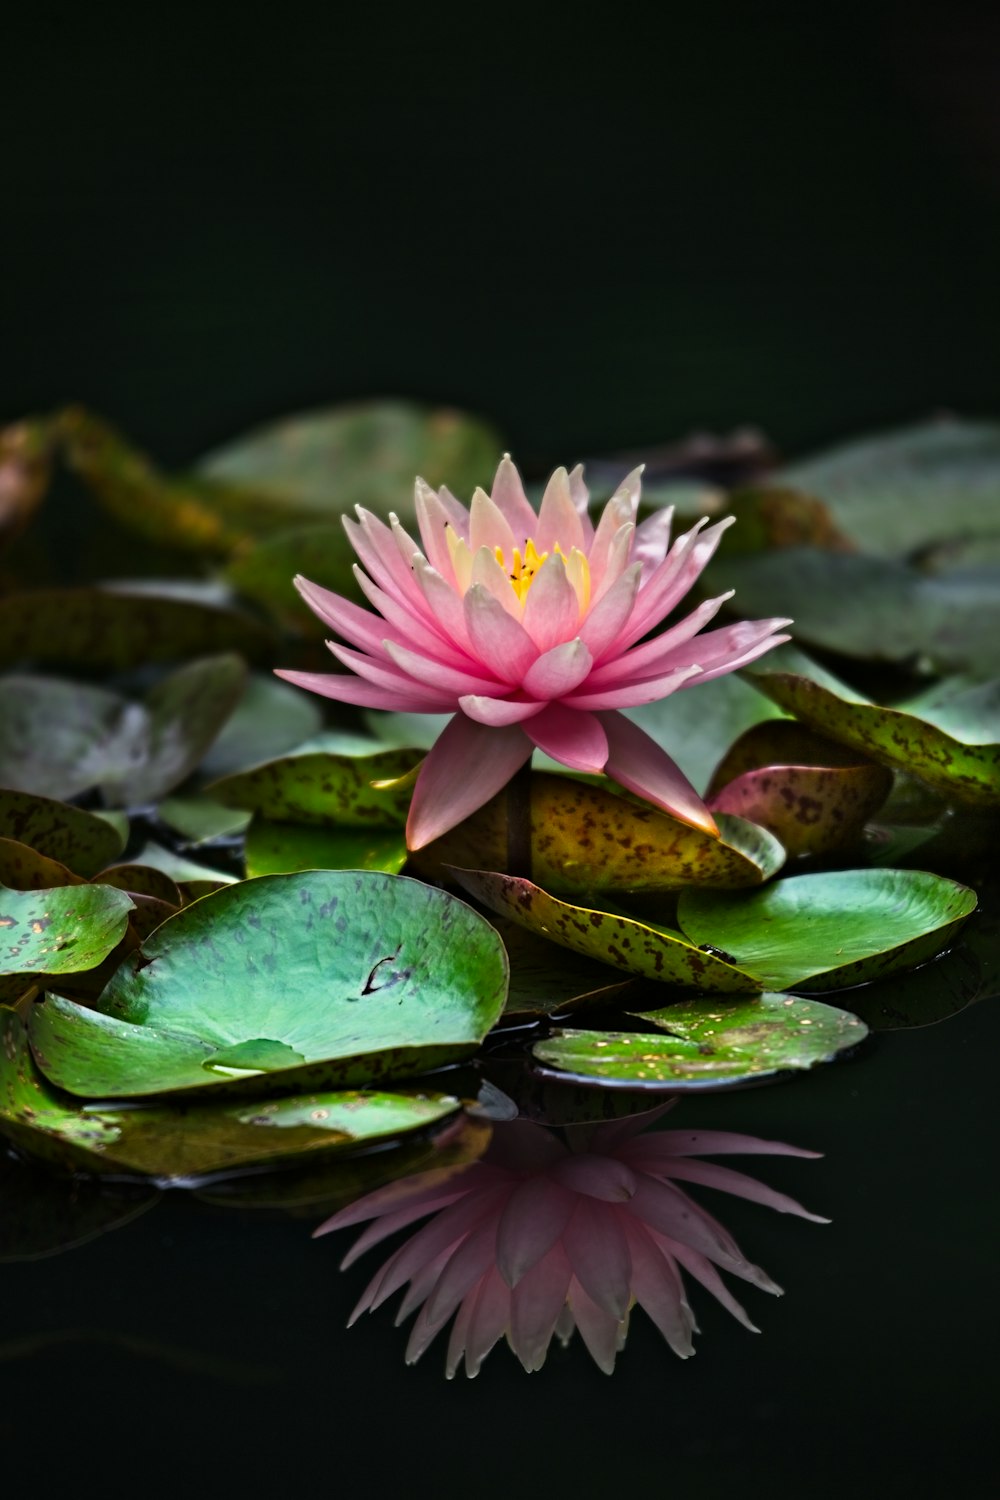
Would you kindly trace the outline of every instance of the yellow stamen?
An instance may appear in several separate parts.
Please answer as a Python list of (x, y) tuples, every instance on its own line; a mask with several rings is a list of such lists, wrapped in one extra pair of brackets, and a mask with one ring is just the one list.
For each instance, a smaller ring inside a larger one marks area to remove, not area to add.
[[(493, 550), (499, 564), (507, 575), (519, 603), (523, 606), (534, 578), (549, 556), (549, 552), (540, 552), (533, 538), (527, 538), (523, 554), (516, 546), (509, 561), (500, 545)], [(584, 553), (576, 548), (572, 548), (568, 558), (557, 542), (552, 551), (563, 559), (567, 576), (577, 595), (581, 617), (588, 611), (590, 603), (590, 573), (588, 561)]]

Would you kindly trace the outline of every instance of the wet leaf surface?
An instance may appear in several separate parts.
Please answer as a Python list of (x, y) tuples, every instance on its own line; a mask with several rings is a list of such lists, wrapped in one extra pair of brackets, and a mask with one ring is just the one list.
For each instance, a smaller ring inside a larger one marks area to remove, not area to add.
[(452, 873), (462, 887), (491, 910), (582, 955), (627, 972), (682, 988), (716, 994), (741, 993), (757, 988), (757, 981), (727, 961), (697, 947), (681, 934), (619, 914), (596, 911), (559, 900), (528, 880), (493, 872), (457, 869)]
[(17, 890), (0, 887), (0, 974), (65, 974), (93, 968), (107, 956), (124, 936), (133, 904), (126, 894), (109, 887), (81, 884), (41, 890)]
[(26, 845), (84, 877), (92, 876), (121, 852), (125, 841), (122, 832), (105, 819), (59, 801), (15, 790), (0, 789), (0, 837)]
[(591, 1079), (606, 1085), (707, 1089), (753, 1083), (785, 1071), (807, 1069), (832, 1059), (840, 1052), (860, 1043), (868, 1029), (856, 1016), (827, 1005), (767, 991), (761, 995), (708, 1003), (677, 1004), (642, 1015), (670, 1036), (642, 1033), (563, 1030), (533, 1046), (533, 1055), (540, 1062), (581, 1079)]
[[(227, 806), (245, 809), (272, 821), (327, 826), (400, 828), (405, 823), (413, 786), (377, 786), (372, 783), (395, 781), (417, 767), (422, 757), (418, 751), (380, 751), (363, 754), (342, 753), (339, 749), (304, 749), (251, 770), (225, 777), (209, 785), (210, 796)], [(344, 746), (343, 736), (330, 736), (331, 746)], [(323, 745), (323, 740), (313, 740), (311, 746)]]
[(923, 871), (860, 869), (787, 877), (737, 900), (729, 893), (686, 890), (678, 902), (678, 925), (693, 943), (710, 943), (732, 955), (734, 961), (772, 988), (831, 989), (856, 985), (920, 964), (944, 948), (976, 906), (976, 894), (963, 885)]
[(252, 876), (316, 869), (362, 869), (398, 874), (406, 863), (407, 851), (403, 831), (378, 829), (324, 828), (272, 822), (254, 817), (248, 830), (245, 844), (246, 874)]
[(303, 874), (260, 877), (209, 895), (165, 923), (143, 949), (141, 962), (126, 962), (100, 995), (100, 1013), (54, 997), (33, 1010), (30, 1035), (38, 1063), (51, 1080), (76, 1095), (120, 1097), (217, 1086), (258, 1070), (223, 1060), (235, 1045), (266, 1042), (290, 1048), (305, 1060), (266, 1074), (286, 1087), (340, 1086), (424, 1070), (470, 1053), (501, 1013), (506, 996), (508, 961), (494, 929), (462, 901), (412, 880), (365, 872), (312, 871)]

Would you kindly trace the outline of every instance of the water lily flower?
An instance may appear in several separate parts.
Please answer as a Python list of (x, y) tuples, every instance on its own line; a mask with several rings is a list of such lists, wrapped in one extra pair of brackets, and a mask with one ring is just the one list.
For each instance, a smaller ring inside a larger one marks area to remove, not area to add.
[(606, 775), (684, 822), (718, 833), (712, 815), (667, 752), (619, 710), (663, 699), (675, 690), (734, 671), (789, 637), (777, 633), (787, 619), (735, 623), (699, 635), (732, 593), (709, 600), (655, 637), (645, 639), (679, 604), (709, 561), (729, 520), (698, 524), (670, 545), (671, 510), (660, 511), (637, 526), (641, 469), (627, 476), (593, 525), (581, 469), (553, 473), (536, 514), (509, 457), (503, 457), (490, 495), (477, 489), (467, 510), (448, 491), (415, 484), (419, 545), (393, 515), (389, 525), (361, 508), (344, 523), (361, 564), (354, 573), (375, 614), (299, 576), (295, 583), (310, 608), (348, 644), (329, 643), (329, 650), (352, 675), (283, 671), (279, 676), (338, 701), (377, 709), (454, 714), (427, 757), (416, 780), (407, 830), (408, 846), (416, 850), (467, 818), (503, 787), (538, 748), (573, 770)]
[(542, 1368), (553, 1335), (567, 1342), (576, 1329), (601, 1370), (610, 1374), (626, 1336), (632, 1305), (642, 1306), (674, 1352), (684, 1359), (693, 1353), (692, 1335), (697, 1329), (680, 1273), (685, 1270), (751, 1331), (758, 1331), (717, 1272), (717, 1266), (765, 1291), (780, 1294), (781, 1288), (745, 1257), (725, 1228), (678, 1184), (690, 1183), (715, 1189), (818, 1222), (828, 1222), (751, 1177), (701, 1158), (707, 1155), (751, 1153), (814, 1157), (819, 1154), (781, 1143), (722, 1131), (676, 1130), (639, 1133), (663, 1108), (594, 1129), (571, 1128), (566, 1138), (522, 1119), (496, 1125), (486, 1157), (453, 1175), (432, 1171), (399, 1180), (361, 1198), (320, 1225), (317, 1235), (371, 1220), (342, 1263), (347, 1268), (361, 1253), (423, 1217), (433, 1216), (391, 1256), (371, 1281), (350, 1318), (351, 1323), (408, 1284), (396, 1323), (419, 1309), (405, 1356), (414, 1363), (454, 1314), (445, 1370), (450, 1379), (464, 1358), (467, 1376), (476, 1376), (487, 1353), (503, 1336), (527, 1372)]

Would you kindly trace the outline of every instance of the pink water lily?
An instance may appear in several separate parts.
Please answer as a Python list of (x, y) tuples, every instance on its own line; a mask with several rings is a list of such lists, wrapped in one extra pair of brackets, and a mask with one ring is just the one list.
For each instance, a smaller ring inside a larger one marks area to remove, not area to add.
[(680, 1186), (691, 1182), (822, 1223), (793, 1199), (738, 1171), (701, 1159), (707, 1155), (747, 1153), (813, 1157), (818, 1154), (778, 1142), (722, 1131), (678, 1130), (639, 1133), (660, 1110), (587, 1131), (575, 1126), (566, 1142), (551, 1131), (522, 1120), (497, 1125), (485, 1158), (453, 1175), (432, 1171), (399, 1180), (360, 1199), (319, 1226), (317, 1235), (371, 1221), (342, 1262), (346, 1268), (364, 1251), (428, 1215), (433, 1216), (388, 1259), (368, 1286), (349, 1321), (375, 1308), (406, 1286), (396, 1323), (419, 1309), (405, 1356), (414, 1363), (454, 1315), (445, 1371), (451, 1378), (464, 1358), (467, 1376), (476, 1376), (487, 1353), (503, 1336), (528, 1372), (541, 1368), (554, 1335), (566, 1343), (576, 1329), (599, 1368), (610, 1374), (625, 1339), (631, 1307), (641, 1305), (678, 1356), (691, 1356), (696, 1325), (681, 1275), (683, 1269), (750, 1330), (758, 1331), (717, 1272), (717, 1267), (770, 1293), (782, 1291), (765, 1272), (747, 1260), (725, 1228)]
[(332, 653), (353, 675), (281, 671), (286, 680), (339, 701), (377, 709), (454, 714), (423, 764), (415, 786), (407, 830), (408, 846), (416, 850), (463, 820), (498, 792), (538, 748), (573, 770), (606, 775), (684, 822), (717, 833), (712, 815), (667, 752), (619, 710), (663, 699), (676, 690), (735, 670), (789, 637), (779, 634), (784, 618), (736, 623), (699, 634), (732, 593), (709, 600), (656, 636), (645, 639), (679, 604), (709, 561), (728, 522), (700, 523), (670, 545), (671, 510), (660, 511), (637, 526), (641, 470), (628, 475), (593, 526), (581, 469), (554, 472), (536, 515), (510, 457), (503, 457), (490, 495), (477, 489), (468, 510), (444, 488), (438, 491), (416, 481), (417, 544), (394, 516), (388, 525), (361, 508), (344, 523), (361, 564), (354, 573), (375, 614), (301, 577), (295, 583), (312, 610), (348, 644), (328, 643)]

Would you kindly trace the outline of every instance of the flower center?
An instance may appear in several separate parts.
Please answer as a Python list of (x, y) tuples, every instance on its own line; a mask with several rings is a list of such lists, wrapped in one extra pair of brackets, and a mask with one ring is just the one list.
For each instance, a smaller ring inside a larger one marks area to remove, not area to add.
[[(533, 539), (529, 538), (526, 542), (523, 558), (519, 548), (515, 547), (512, 554), (512, 563), (509, 568), (503, 549), (498, 546), (493, 550), (497, 560), (507, 573), (519, 601), (523, 604), (535, 574), (549, 556), (549, 552), (539, 553)], [(555, 552), (562, 556), (561, 550), (556, 543)]]
[[(529, 537), (522, 548), (514, 546), (509, 557), (502, 546), (496, 545), (492, 550), (492, 555), (507, 578), (519, 606), (523, 609), (533, 580), (550, 556), (557, 556), (562, 560), (567, 577), (577, 596), (581, 618), (590, 608), (590, 571), (587, 556), (574, 546), (567, 555), (557, 542), (550, 551), (540, 552), (534, 539)], [(446, 528), (446, 536), (456, 581), (460, 593), (465, 594), (476, 576), (473, 551), (449, 524)]]

